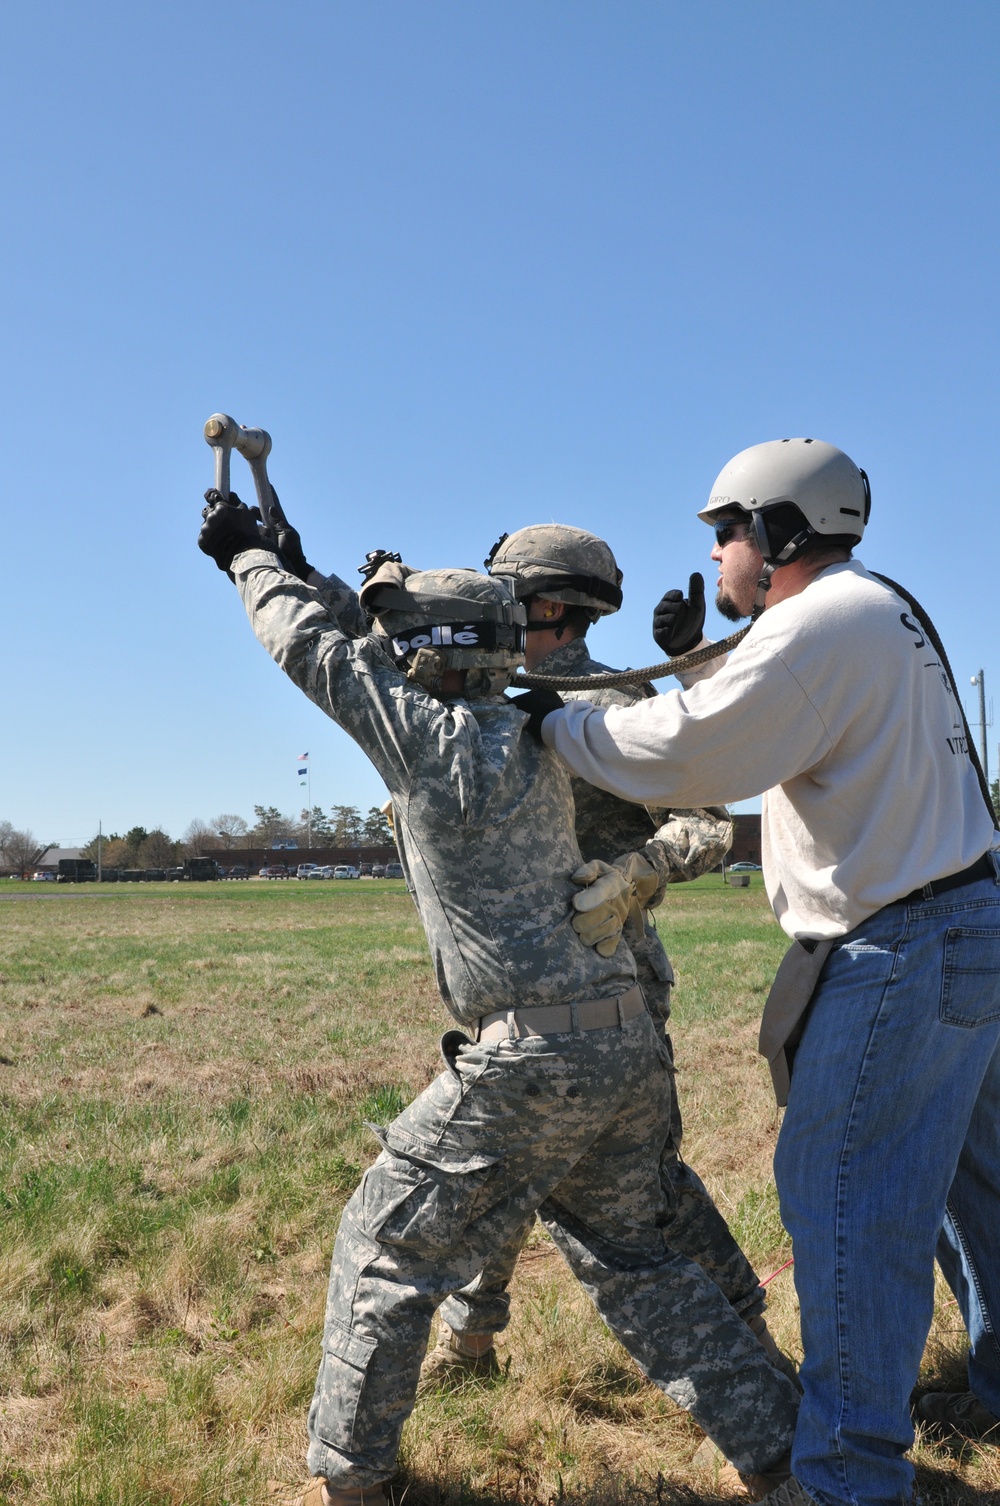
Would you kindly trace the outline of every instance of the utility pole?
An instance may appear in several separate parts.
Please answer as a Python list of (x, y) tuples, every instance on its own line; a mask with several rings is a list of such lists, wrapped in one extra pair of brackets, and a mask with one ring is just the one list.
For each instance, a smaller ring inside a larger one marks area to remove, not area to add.
[(984, 775), (988, 783), (989, 778), (986, 733), (987, 729), (984, 672), (981, 668), (977, 675), (971, 676), (971, 685), (978, 686), (979, 694), (980, 755)]

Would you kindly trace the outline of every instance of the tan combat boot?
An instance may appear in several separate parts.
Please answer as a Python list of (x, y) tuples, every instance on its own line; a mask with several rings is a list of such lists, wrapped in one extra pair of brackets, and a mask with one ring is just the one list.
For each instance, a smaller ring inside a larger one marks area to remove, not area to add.
[(289, 1506), (387, 1506), (388, 1496), (383, 1483), (362, 1487), (331, 1487), (323, 1477), (314, 1477), (304, 1491), (292, 1497), (284, 1497)]
[[(756, 1472), (741, 1471), (729, 1462), (719, 1448), (710, 1438), (706, 1438), (693, 1456), (692, 1463), (700, 1471), (711, 1474), (713, 1487), (716, 1491), (731, 1492), (743, 1492), (753, 1503), (762, 1501), (788, 1482), (791, 1477), (791, 1454), (787, 1452), (767, 1468)], [(787, 1506), (782, 1502), (778, 1506)]]
[(436, 1344), (426, 1357), (421, 1368), (418, 1394), (431, 1386), (471, 1377), (486, 1378), (500, 1374), (500, 1366), (496, 1356), (493, 1334), (459, 1334), (441, 1321)]
[(817, 1506), (816, 1499), (790, 1474), (786, 1480), (762, 1499), (762, 1506)]

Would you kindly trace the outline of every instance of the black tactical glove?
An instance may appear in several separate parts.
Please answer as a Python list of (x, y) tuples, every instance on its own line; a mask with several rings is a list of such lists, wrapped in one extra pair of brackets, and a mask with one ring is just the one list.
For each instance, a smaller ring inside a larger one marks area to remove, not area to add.
[(279, 554), (286, 569), (305, 583), (309, 578), (314, 569), (306, 560), (298, 531), (286, 522), (277, 524), (276, 540)]
[(562, 698), (557, 692), (551, 689), (530, 689), (522, 693), (508, 698), (510, 703), (519, 710), (528, 714), (527, 731), (537, 742), (542, 743), (541, 726), (545, 716), (564, 705)]
[(272, 485), (273, 511), (275, 526), (275, 540), (282, 563), (289, 572), (305, 582), (314, 568), (306, 561), (299, 533), (288, 521), (283, 512), (277, 493)]
[(686, 653), (695, 647), (701, 639), (705, 617), (704, 577), (696, 571), (690, 578), (687, 599), (678, 588), (666, 592), (654, 611), (652, 633), (657, 646), (670, 658)]
[(274, 549), (274, 542), (260, 530), (258, 509), (248, 509), (233, 492), (228, 499), (215, 489), (211, 489), (204, 494), (207, 505), (202, 513), (203, 523), (198, 536), (198, 546), (205, 553), (214, 559), (219, 569), (229, 572), (236, 556), (250, 548)]

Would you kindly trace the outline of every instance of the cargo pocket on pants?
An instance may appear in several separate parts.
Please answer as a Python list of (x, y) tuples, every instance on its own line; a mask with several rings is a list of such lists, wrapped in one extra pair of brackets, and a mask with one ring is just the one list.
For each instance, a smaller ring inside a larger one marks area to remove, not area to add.
[(341, 1453), (355, 1453), (354, 1428), (367, 1372), (377, 1341), (354, 1333), (333, 1319), (326, 1334), (322, 1368), (318, 1384), (316, 1409), (312, 1430), (323, 1443)]
[(965, 928), (950, 928), (945, 937), (942, 990), (939, 1016), (942, 1022), (968, 1028), (1000, 1021), (1000, 932)]
[(495, 1177), (500, 1158), (473, 1153), (458, 1153), (413, 1142), (371, 1125), (386, 1150), (366, 1173), (363, 1185), (363, 1211), (365, 1231), (381, 1244), (408, 1249), (431, 1258), (443, 1256), (456, 1247), (468, 1226), (481, 1210), (486, 1189)]

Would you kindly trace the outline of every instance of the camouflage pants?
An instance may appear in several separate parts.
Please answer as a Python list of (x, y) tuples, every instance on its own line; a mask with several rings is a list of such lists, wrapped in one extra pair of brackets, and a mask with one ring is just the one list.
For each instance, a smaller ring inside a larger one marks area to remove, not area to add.
[(753, 1335), (700, 1267), (665, 1247), (661, 1227), (668, 1214), (659, 1176), (659, 1157), (670, 1081), (647, 1014), (618, 1028), (475, 1045), (454, 1030), (441, 1041), (447, 1068), (380, 1137), (384, 1148), (344, 1209), (333, 1255), (321, 1366), (309, 1418), (309, 1469), (339, 1487), (372, 1485), (392, 1475), (402, 1429), (413, 1402), (434, 1311), (446, 1296), (468, 1283), (495, 1251), (523, 1237), (536, 1211), (543, 1214), (556, 1242), (603, 1317), (649, 1378), (692, 1414), (737, 1467), (752, 1469), (768, 1464), (789, 1448), (799, 1399), (792, 1384), (771, 1366)]
[[(662, 1233), (669, 1248), (697, 1263), (715, 1283), (745, 1322), (765, 1310), (765, 1294), (756, 1274), (698, 1175), (680, 1158), (681, 1117), (672, 1075), (667, 1123), (670, 1129), (660, 1156), (659, 1175), (668, 1210)], [(510, 1302), (508, 1288), (527, 1232), (494, 1252), (474, 1281), (448, 1298), (441, 1308), (441, 1318), (458, 1334), (499, 1333), (508, 1325)], [(662, 1023), (653, 1021), (662, 1036)], [(663, 1036), (669, 1051), (670, 1037)]]

